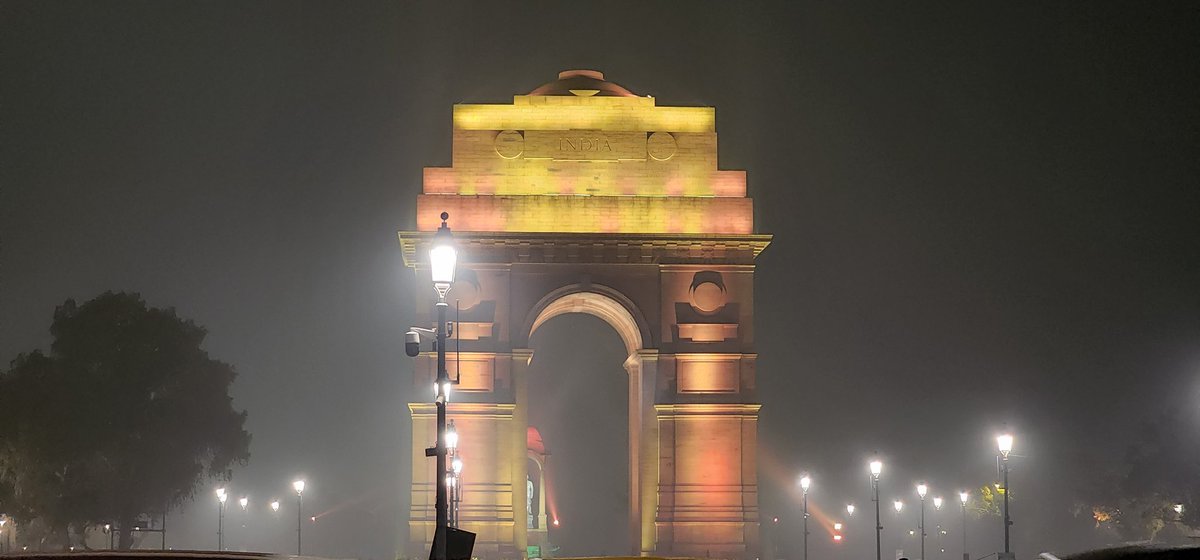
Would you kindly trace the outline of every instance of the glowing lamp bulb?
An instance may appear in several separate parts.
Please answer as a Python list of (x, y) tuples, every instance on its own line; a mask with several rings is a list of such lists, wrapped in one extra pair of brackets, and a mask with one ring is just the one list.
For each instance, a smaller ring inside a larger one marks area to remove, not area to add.
[(943, 498), (940, 496), (938, 496), (933, 498), (933, 503), (936, 510), (940, 510), (943, 504)]
[(293, 488), (297, 494), (302, 494), (306, 486), (306, 482), (302, 479), (298, 479), (293, 482)]
[(848, 516), (853, 516), (854, 513), (856, 508), (853, 504), (847, 504), (846, 509)]
[(839, 522), (835, 522), (833, 526), (834, 530), (838, 531), (842, 531), (843, 524)]
[(1176, 504), (1172, 507), (1176, 514), (1182, 514), (1184, 508), (1183, 504)]
[(878, 460), (872, 460), (869, 465), (872, 476), (877, 479), (880, 477), (883, 467), (883, 463)]
[(239, 500), (239, 504), (242, 508), (245, 511), (248, 505), (248, 497), (241, 497)]
[(444, 211), (441, 215), (442, 223), (434, 237), (430, 252), (431, 278), (440, 298), (444, 299), (445, 295), (449, 290), (454, 281), (457, 255), (450, 229), (446, 222), (449, 216)]
[(920, 498), (923, 499), (927, 496), (928, 488), (925, 483), (919, 483), (916, 488), (917, 493)]
[(959, 494), (960, 501), (963, 506), (967, 504), (969, 497), (969, 493), (965, 491), (961, 491)]
[(270, 503), (270, 507), (273, 512), (278, 512), (280, 508), (280, 503), (278, 500), (274, 500)]
[(461, 474), (463, 467), (463, 462), (461, 458), (455, 457), (452, 462), (452, 469), (454, 474), (457, 475)]
[(457, 448), (459, 439), (459, 436), (454, 421), (452, 420), (447, 427), (445, 439), (447, 448), (452, 450)]
[(903, 508), (903, 502), (899, 500), (895, 500), (897, 501), (894, 501), (894, 508), (897, 513), (899, 513)]
[(799, 483), (802, 489), (806, 492), (809, 488), (811, 484), (811, 478), (807, 475), (803, 475), (800, 479)]
[(557, 527), (561, 524), (560, 523), (558, 519), (554, 519), (553, 524), (556, 528)]
[(1002, 456), (1006, 459), (1011, 451), (1013, 446), (1014, 437), (1010, 434), (1003, 434), (997, 437), (997, 443), (998, 449)]
[(843, 538), (842, 535), (838, 534), (833, 536), (833, 538), (835, 542), (841, 542)]

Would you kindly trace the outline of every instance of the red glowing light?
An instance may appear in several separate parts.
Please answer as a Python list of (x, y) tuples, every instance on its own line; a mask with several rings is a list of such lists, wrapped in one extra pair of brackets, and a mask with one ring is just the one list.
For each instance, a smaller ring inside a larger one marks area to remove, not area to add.
[(843, 537), (841, 536), (843, 535), (838, 534), (833, 537), (835, 542), (841, 542)]

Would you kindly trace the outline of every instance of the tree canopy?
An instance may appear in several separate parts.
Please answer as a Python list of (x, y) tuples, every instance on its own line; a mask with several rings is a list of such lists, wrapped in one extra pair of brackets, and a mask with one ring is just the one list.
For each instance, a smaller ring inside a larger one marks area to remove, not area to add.
[(1191, 438), (1191, 432), (1183, 428), (1195, 424), (1183, 410), (1171, 408), (1161, 411), (1153, 420), (1140, 426), (1137, 441), (1128, 447), (1121, 461), (1097, 469), (1087, 478), (1082, 492), (1091, 507), (1096, 525), (1112, 528), (1122, 540), (1131, 542), (1161, 539), (1187, 541), (1183, 531), (1190, 531), (1200, 526), (1200, 483), (1195, 474), (1200, 468), (1200, 449)]
[(207, 331), (190, 320), (180, 318), (172, 308), (149, 308), (139, 294), (107, 292), (81, 305), (70, 299), (55, 310), (51, 331), (53, 342), (48, 355), (36, 350), (17, 357), (0, 377), (0, 410), (6, 410), (6, 429), (0, 431), (0, 502), (18, 522), (37, 521), (62, 535), (102, 523), (116, 523), (121, 548), (130, 547), (130, 530), (139, 516), (161, 514), (192, 498), (199, 486), (209, 478), (228, 478), (230, 467), (248, 461), (250, 436), (244, 429), (246, 412), (235, 410), (228, 390), (236, 375), (234, 367), (210, 357), (201, 347)]

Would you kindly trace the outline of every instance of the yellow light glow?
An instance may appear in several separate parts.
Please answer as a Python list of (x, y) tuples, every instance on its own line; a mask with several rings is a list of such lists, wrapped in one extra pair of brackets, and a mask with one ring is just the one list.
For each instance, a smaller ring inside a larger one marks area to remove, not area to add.
[(522, 104), (523, 96), (517, 96), (513, 105), (486, 104), (462, 104), (454, 106), (453, 119), (455, 128), (465, 130), (611, 130), (652, 132), (660, 131), (694, 133), (715, 131), (715, 110), (710, 107), (656, 107), (650, 98), (616, 98), (608, 97), (574, 98), (579, 104), (568, 105)]

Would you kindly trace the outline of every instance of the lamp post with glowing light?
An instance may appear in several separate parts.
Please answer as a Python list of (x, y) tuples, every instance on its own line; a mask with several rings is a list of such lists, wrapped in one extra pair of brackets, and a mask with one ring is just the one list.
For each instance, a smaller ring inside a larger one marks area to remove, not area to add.
[(846, 509), (847, 514), (848, 518), (853, 516), (856, 509), (854, 505), (855, 504), (847, 504)]
[(969, 555), (967, 551), (966, 523), (967, 515), (967, 506), (969, 495), (967, 491), (961, 491), (959, 495), (961, 507), (962, 521), (962, 539), (963, 543), (962, 548), (962, 552), (963, 560), (969, 560)]
[[(944, 553), (944, 540), (942, 535), (946, 532), (941, 529), (940, 524), (935, 524), (935, 526), (938, 530), (939, 554)], [(944, 502), (943, 498), (940, 496), (935, 496), (932, 501), (936, 511), (940, 511)]]
[(925, 498), (929, 489), (926, 484), (922, 482), (917, 485), (916, 490), (920, 500), (920, 520), (919, 529), (921, 533), (920, 536), (920, 547), (922, 560), (926, 559), (925, 552), (925, 542), (927, 533), (925, 527)]
[(223, 551), (223, 517), (224, 509), (228, 496), (224, 488), (223, 487), (216, 490), (216, 495), (218, 502), (218, 551)]
[(457, 501), (459, 496), (458, 485), (458, 476), (462, 468), (462, 462), (457, 453), (457, 446), (459, 438), (454, 421), (450, 420), (446, 430), (445, 441), (450, 464), (450, 468), (445, 471), (445, 483), (449, 490), (449, 497), (448, 526), (458, 528), (458, 506)]
[(295, 490), (297, 498), (297, 556), (302, 554), (302, 531), (303, 503), (302, 494), (307, 483), (302, 479), (298, 479), (293, 482), (293, 489)]
[(880, 507), (879, 484), (881, 474), (883, 466), (882, 462), (878, 460), (874, 460), (870, 462), (869, 466), (873, 491), (873, 501), (875, 505), (876, 521), (876, 541), (877, 555), (876, 560), (881, 560), (881, 535), (882, 527), (880, 517)]
[(280, 508), (280, 502), (277, 500), (272, 500), (269, 505), (270, 509), (271, 509), (273, 514), (277, 514)]
[(1001, 465), (1003, 473), (1004, 515), (1004, 554), (1006, 558), (1012, 558), (1010, 543), (1010, 528), (1012, 524), (1009, 512), (1009, 469), (1008, 458), (1012, 448), (1014, 439), (1012, 435), (1006, 433), (997, 437), (997, 443), (998, 449), (1001, 455)]
[(459, 509), (462, 499), (462, 489), (461, 476), (464, 465), (461, 455), (456, 454), (451, 463), (451, 486), (452, 492), (451, 496), (452, 504), (451, 511), (454, 527), (458, 528), (460, 521), (460, 514)]
[(811, 479), (809, 475), (805, 474), (800, 478), (799, 483), (803, 492), (803, 532), (804, 560), (808, 560), (808, 535), (809, 537), (808, 521), (809, 513), (808, 515), (807, 499), (808, 493), (811, 483)]
[[(437, 353), (436, 390), (436, 438), (434, 447), (426, 449), (426, 456), (436, 456), (435, 480), (436, 496), (435, 506), (436, 516), (435, 532), (431, 556), (432, 560), (446, 560), (447, 529), (449, 524), (448, 483), (447, 479), (448, 456), (446, 410), (449, 394), (450, 381), (446, 369), (447, 305), (446, 296), (454, 281), (457, 258), (457, 253), (447, 221), (450, 214), (441, 212), (442, 223), (433, 238), (429, 252), (431, 279), (438, 297), (436, 305), (437, 315), (436, 335)], [(406, 351), (411, 356), (415, 356), (419, 350), (419, 333), (414, 329), (406, 333)]]

